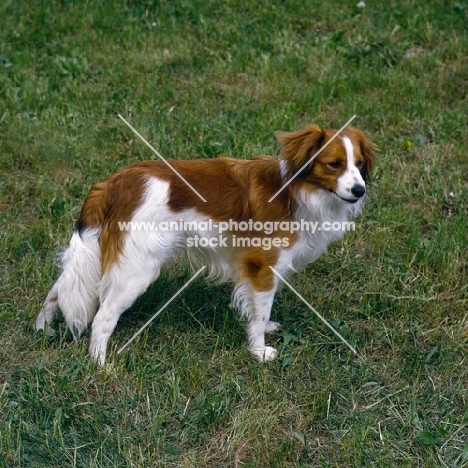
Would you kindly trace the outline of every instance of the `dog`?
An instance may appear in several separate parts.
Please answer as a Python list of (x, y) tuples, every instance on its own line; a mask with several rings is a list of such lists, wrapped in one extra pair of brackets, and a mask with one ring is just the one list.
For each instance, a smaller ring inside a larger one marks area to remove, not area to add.
[[(246, 160), (227, 158), (139, 162), (123, 169), (91, 187), (83, 205), (69, 246), (63, 254), (61, 275), (48, 294), (36, 321), (36, 328), (54, 333), (50, 326), (59, 307), (75, 339), (92, 323), (89, 353), (101, 366), (105, 361), (108, 341), (121, 315), (158, 278), (162, 265), (179, 251), (187, 251), (194, 264), (208, 265), (209, 276), (221, 282), (234, 282), (233, 304), (247, 320), (248, 349), (259, 362), (275, 360), (278, 350), (265, 344), (265, 334), (277, 329), (280, 324), (270, 321), (271, 309), (279, 281), (277, 273), (283, 277), (300, 270), (323, 254), (331, 241), (341, 238), (345, 231), (325, 228), (347, 222), (361, 212), (366, 194), (366, 186), (375, 164), (377, 147), (359, 130), (348, 125), (342, 132), (310, 125), (297, 132), (277, 132), (281, 158), (261, 156)], [(151, 223), (152, 229), (141, 229), (141, 223)], [(313, 231), (306, 226), (316, 226)]]

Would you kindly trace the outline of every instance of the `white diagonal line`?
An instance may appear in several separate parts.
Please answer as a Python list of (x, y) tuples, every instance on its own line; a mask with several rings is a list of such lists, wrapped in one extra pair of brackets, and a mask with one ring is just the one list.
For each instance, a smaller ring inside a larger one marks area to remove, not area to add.
[(321, 153), (340, 133), (355, 119), (356, 115), (355, 115), (345, 123), (326, 144), (321, 148), (302, 166), (300, 168), (293, 177), (291, 177), (272, 197), (267, 201), (270, 202), (285, 188), (299, 175), (301, 171)]
[(361, 357), (353, 346), (336, 330), (327, 322), (327, 320), (320, 315), (304, 298), (295, 288), (272, 267), (270, 265), (270, 268), (292, 291), (318, 316), (322, 322), (350, 348), (352, 352), (363, 360), (365, 359)]
[(118, 117), (138, 136), (157, 156), (177, 175), (202, 201), (207, 202), (207, 200), (187, 181), (174, 167), (170, 165), (168, 161), (164, 159), (162, 155), (155, 149), (153, 147), (134, 127), (119, 114), (118, 113)]
[(199, 269), (191, 279), (175, 294), (147, 321), (140, 329), (139, 331), (135, 333), (131, 339), (127, 341), (127, 343), (118, 350), (116, 354), (119, 354), (139, 335), (158, 315), (191, 283), (206, 267), (205, 265)]

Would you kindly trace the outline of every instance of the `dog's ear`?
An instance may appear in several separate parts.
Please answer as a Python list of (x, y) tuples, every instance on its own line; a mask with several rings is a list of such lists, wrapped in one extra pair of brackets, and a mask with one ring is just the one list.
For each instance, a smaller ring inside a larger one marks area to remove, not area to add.
[(363, 177), (366, 182), (368, 182), (370, 177), (370, 173), (373, 171), (377, 157), (377, 153), (379, 150), (378, 146), (369, 140), (367, 138), (364, 133), (356, 129), (352, 130), (357, 133), (358, 140), (360, 147), (361, 153), (364, 159), (364, 167), (361, 171)]
[(308, 160), (319, 150), (324, 140), (325, 134), (321, 128), (316, 125), (311, 125), (301, 130), (294, 132), (277, 132), (276, 136), (279, 144), (281, 157), (287, 161), (288, 176), (292, 176), (305, 165)]

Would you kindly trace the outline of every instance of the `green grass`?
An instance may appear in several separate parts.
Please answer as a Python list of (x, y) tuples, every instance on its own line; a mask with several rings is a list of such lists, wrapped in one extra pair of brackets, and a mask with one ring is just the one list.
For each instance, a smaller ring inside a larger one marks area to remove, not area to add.
[[(361, 12), (354, 1), (160, 1), (3, 1), (0, 7), (0, 274), (0, 467), (332, 467), (468, 467), (467, 352), (468, 262), (468, 195), (467, 172), (468, 8), (464, 2), (412, 1), (369, 2)], [(309, 122), (338, 128), (356, 113), (355, 125), (365, 130), (382, 149), (364, 215), (359, 218), (356, 231), (330, 248), (329, 254), (289, 280), (358, 350), (366, 361), (357, 360), (287, 288), (278, 294), (273, 313), (283, 329), (269, 339), (280, 350), (277, 361), (263, 366), (249, 356), (243, 326), (229, 308), (230, 286), (212, 286), (198, 279), (121, 355), (115, 353), (191, 276), (186, 264), (174, 264), (121, 320), (111, 340), (110, 367), (101, 370), (87, 357), (88, 335), (74, 343), (59, 320), (59, 335), (51, 340), (33, 331), (32, 325), (48, 290), (57, 277), (55, 254), (67, 242), (89, 186), (125, 165), (154, 156), (117, 117), (120, 112), (167, 158), (190, 159), (223, 155), (245, 158), (258, 154), (277, 154), (274, 131), (297, 129)]]

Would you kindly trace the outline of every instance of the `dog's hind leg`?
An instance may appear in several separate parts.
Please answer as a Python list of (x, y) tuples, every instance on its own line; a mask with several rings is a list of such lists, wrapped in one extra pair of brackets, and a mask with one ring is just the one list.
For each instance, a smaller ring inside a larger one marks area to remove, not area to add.
[(158, 277), (162, 266), (171, 254), (171, 249), (167, 247), (176, 245), (174, 233), (170, 232), (164, 233), (131, 232), (125, 239), (125, 244), (121, 255), (104, 274), (101, 282), (100, 307), (92, 324), (91, 340), (89, 350), (91, 356), (101, 365), (105, 363), (107, 344), (109, 339), (115, 328), (121, 314), (132, 305), (135, 301)]
[(142, 264), (137, 264), (134, 259), (126, 257), (122, 257), (119, 263), (113, 265), (110, 271), (104, 275), (102, 283), (102, 291), (99, 309), (92, 324), (91, 340), (89, 350), (91, 356), (102, 366), (105, 362), (107, 345), (109, 339), (115, 328), (122, 313), (129, 308), (140, 295), (144, 293), (149, 286), (158, 278), (160, 270), (160, 263), (156, 258), (151, 262), (148, 260)]
[(51, 336), (55, 335), (55, 331), (50, 325), (52, 322), (58, 309), (58, 283), (56, 282), (48, 294), (45, 300), (42, 308), (36, 320), (36, 330), (44, 330), (47, 335)]

